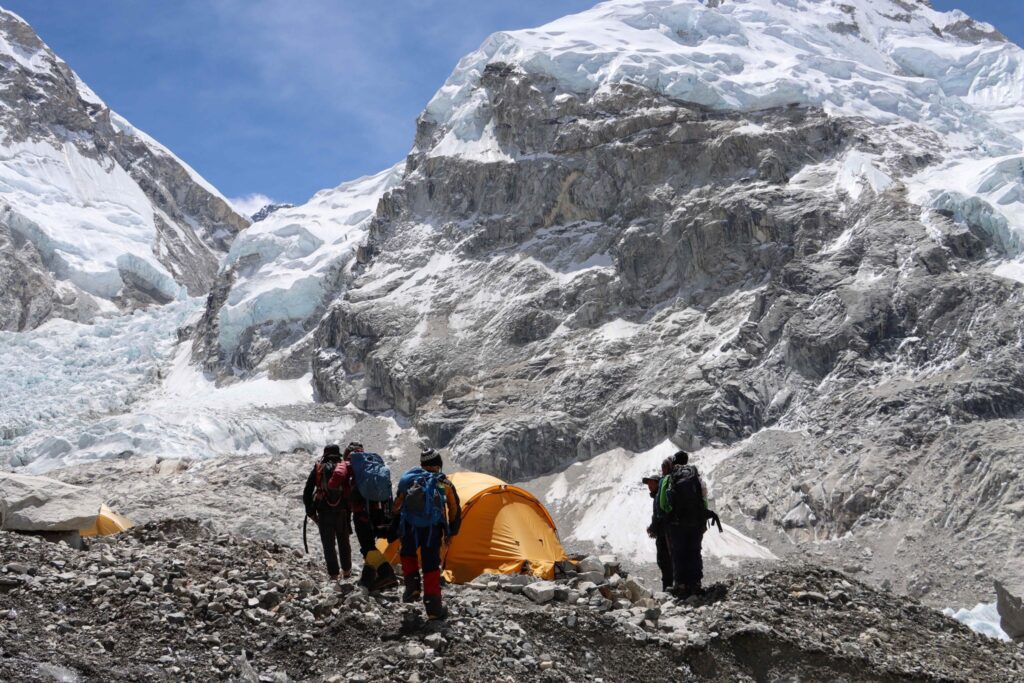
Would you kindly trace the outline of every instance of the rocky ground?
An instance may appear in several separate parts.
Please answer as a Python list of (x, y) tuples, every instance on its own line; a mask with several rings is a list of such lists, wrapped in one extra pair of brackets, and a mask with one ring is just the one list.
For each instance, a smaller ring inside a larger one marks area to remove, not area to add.
[(817, 680), (856, 681), (1010, 681), (1024, 678), (1024, 649), (989, 640), (913, 600), (878, 591), (835, 571), (795, 564), (714, 584), (706, 597), (679, 603), (605, 567), (558, 582), (527, 583), (519, 577), (484, 577), (467, 586), (450, 587), (446, 593), (452, 616), (445, 623), (423, 621), (420, 608), (398, 603), (398, 589), (368, 597), (350, 584), (326, 584), (319, 566), (296, 551), (273, 543), (217, 533), (190, 519), (146, 524), (124, 534), (96, 541), (84, 552), (24, 535), (0, 532), (0, 681), (152, 681), (156, 680), (327, 681), (490, 681), (535, 680), (568, 681), (698, 680), (719, 681)]

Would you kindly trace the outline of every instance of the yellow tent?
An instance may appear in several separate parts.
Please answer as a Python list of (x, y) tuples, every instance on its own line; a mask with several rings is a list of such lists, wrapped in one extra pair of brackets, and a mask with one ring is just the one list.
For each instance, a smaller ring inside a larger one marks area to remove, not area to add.
[(135, 525), (127, 518), (113, 511), (105, 504), (101, 504), (99, 512), (94, 522), (90, 527), (83, 529), (79, 532), (82, 537), (88, 537), (112, 535), (131, 528)]
[[(528, 573), (541, 578), (553, 579), (555, 563), (568, 559), (559, 539), (553, 519), (540, 501), (527, 491), (482, 473), (462, 472), (448, 475), (461, 500), (463, 518), (460, 532), (442, 552), (446, 579), (454, 583), (465, 583), (484, 573), (513, 574)], [(389, 545), (385, 554), (392, 563), (398, 559), (399, 543)]]

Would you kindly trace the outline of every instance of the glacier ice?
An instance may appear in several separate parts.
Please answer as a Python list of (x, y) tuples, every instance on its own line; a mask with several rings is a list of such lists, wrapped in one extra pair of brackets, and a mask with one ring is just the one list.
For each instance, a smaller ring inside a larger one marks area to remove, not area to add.
[(240, 234), (224, 261), (224, 267), (236, 269), (236, 278), (228, 298), (218, 314), (220, 347), (230, 355), (247, 329), (271, 321), (303, 321), (324, 304), (324, 298), (331, 288), (331, 275), (348, 268), (355, 256), (357, 246), (363, 241), (380, 197), (401, 179), (405, 164), (399, 164), (375, 175), (364, 177), (318, 193), (305, 205), (278, 210)]

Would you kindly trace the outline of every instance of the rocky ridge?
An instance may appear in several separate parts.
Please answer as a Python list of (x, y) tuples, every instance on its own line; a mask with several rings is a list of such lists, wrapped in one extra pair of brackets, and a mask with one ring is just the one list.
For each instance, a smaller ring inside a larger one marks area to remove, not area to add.
[(838, 573), (806, 566), (791, 566), (714, 585), (703, 598), (680, 602), (655, 594), (592, 557), (581, 563), (582, 573), (557, 582), (531, 582), (518, 577), (482, 577), (472, 584), (446, 590), (452, 615), (446, 623), (423, 623), (420, 606), (401, 606), (397, 591), (367, 596), (347, 583), (323, 585), (321, 570), (293, 549), (212, 532), (192, 520), (167, 520), (94, 542), (84, 553), (32, 537), (0, 532), (4, 560), (0, 570), (0, 674), (13, 680), (241, 680), (245, 681), (494, 680), (664, 680), (755, 681), (782, 675), (849, 681), (909, 680), (920, 681), (1016, 680), (1024, 673), (1024, 650), (982, 637), (927, 607), (873, 590)]

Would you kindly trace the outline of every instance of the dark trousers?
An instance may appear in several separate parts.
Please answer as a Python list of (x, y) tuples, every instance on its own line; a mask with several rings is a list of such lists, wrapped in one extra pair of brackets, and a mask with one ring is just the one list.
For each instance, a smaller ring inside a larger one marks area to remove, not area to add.
[(328, 574), (333, 577), (338, 576), (341, 571), (350, 572), (352, 566), (350, 542), (349, 538), (351, 531), (350, 510), (344, 506), (333, 508), (326, 505), (317, 505), (318, 527), (323, 547)]
[(444, 530), (442, 526), (427, 527), (423, 528), (407, 526), (402, 533), (400, 552), (403, 574), (408, 577), (420, 570), (419, 564), (422, 560), (423, 580), (423, 593), (425, 597), (441, 595), (440, 578), (440, 557), (441, 547), (444, 535)]
[(359, 545), (361, 555), (365, 558), (368, 553), (376, 548), (376, 536), (375, 531), (370, 519), (370, 514), (368, 508), (358, 512), (353, 512), (353, 525)]
[(669, 542), (673, 571), (674, 582), (676, 586), (692, 586), (700, 583), (703, 578), (703, 564), (701, 554), (701, 548), (704, 531), (703, 527), (692, 528), (683, 526), (669, 525)]
[(672, 586), (674, 581), (673, 566), (667, 530), (663, 528), (658, 530), (655, 537), (657, 558), (657, 564), (661, 573), (662, 586), (663, 590), (669, 590)]

